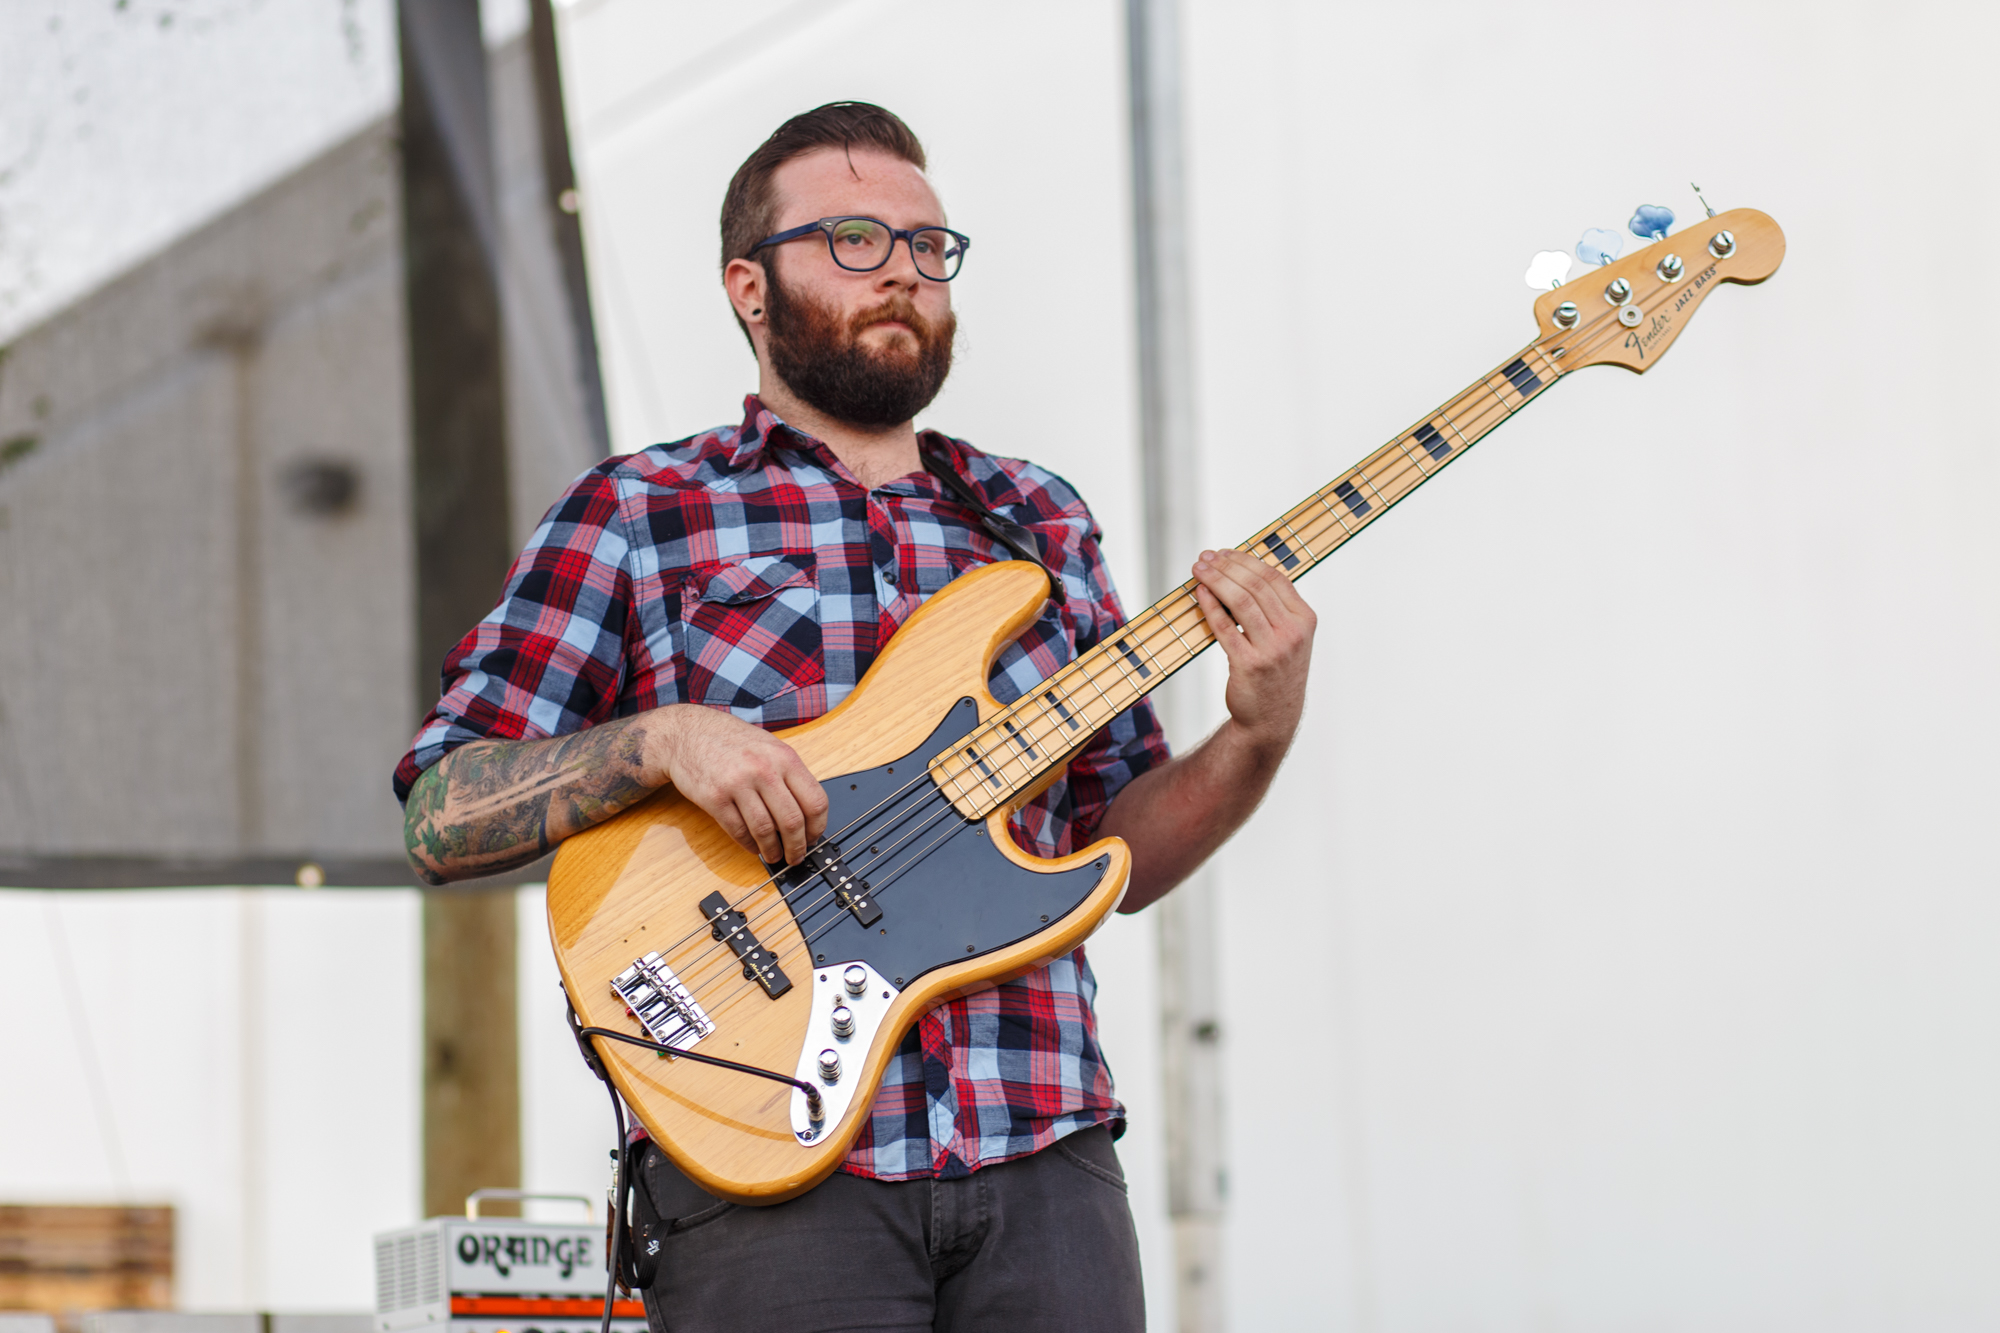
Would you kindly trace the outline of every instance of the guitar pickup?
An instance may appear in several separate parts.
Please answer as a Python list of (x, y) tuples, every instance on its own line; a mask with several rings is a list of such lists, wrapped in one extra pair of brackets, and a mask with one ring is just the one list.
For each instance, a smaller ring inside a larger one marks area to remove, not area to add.
[(744, 913), (732, 908), (720, 891), (710, 894), (700, 902), (700, 910), (710, 923), (713, 937), (728, 944), (742, 964), (744, 976), (759, 983), (769, 997), (775, 999), (786, 993), (793, 985), (768, 949), (764, 948), (750, 928)]
[(867, 882), (859, 879), (844, 865), (838, 845), (829, 840), (820, 847), (808, 853), (807, 861), (830, 888), (836, 902), (853, 915), (858, 924), (864, 927), (873, 926), (883, 914), (873, 900)]

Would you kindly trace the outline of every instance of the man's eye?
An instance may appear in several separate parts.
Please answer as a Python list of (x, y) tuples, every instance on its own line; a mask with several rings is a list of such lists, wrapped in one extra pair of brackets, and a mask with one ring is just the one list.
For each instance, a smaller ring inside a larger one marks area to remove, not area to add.
[(928, 255), (936, 252), (936, 244), (932, 239), (923, 237), (912, 238), (912, 244), (916, 249), (917, 253)]

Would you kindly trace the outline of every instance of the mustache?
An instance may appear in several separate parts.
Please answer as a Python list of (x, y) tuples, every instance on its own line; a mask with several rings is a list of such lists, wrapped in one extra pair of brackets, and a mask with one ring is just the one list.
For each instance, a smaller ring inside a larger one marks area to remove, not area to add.
[(917, 312), (914, 302), (907, 297), (900, 296), (891, 299), (880, 306), (858, 313), (850, 318), (848, 328), (850, 335), (856, 335), (877, 324), (889, 322), (900, 322), (910, 327), (922, 339), (928, 341), (934, 331), (932, 323)]

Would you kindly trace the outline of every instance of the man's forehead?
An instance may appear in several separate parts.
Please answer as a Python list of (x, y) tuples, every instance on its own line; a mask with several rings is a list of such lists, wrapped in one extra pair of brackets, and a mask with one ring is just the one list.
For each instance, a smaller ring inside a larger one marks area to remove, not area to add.
[(779, 230), (828, 216), (855, 214), (874, 216), (898, 226), (945, 223), (943, 209), (925, 174), (913, 164), (881, 150), (856, 146), (851, 152), (838, 148), (819, 149), (785, 163), (772, 177), (779, 203)]

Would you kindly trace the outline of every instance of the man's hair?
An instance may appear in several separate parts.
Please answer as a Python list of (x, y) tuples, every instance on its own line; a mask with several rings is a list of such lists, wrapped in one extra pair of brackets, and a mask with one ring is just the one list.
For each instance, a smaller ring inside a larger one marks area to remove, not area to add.
[(788, 119), (744, 161), (732, 178), (726, 191), (720, 221), (723, 268), (733, 259), (750, 257), (751, 248), (776, 230), (777, 201), (773, 184), (775, 173), (787, 162), (823, 148), (839, 148), (851, 155), (856, 146), (883, 151), (925, 170), (926, 156), (919, 139), (899, 117), (880, 106), (861, 102), (837, 102), (826, 104)]

